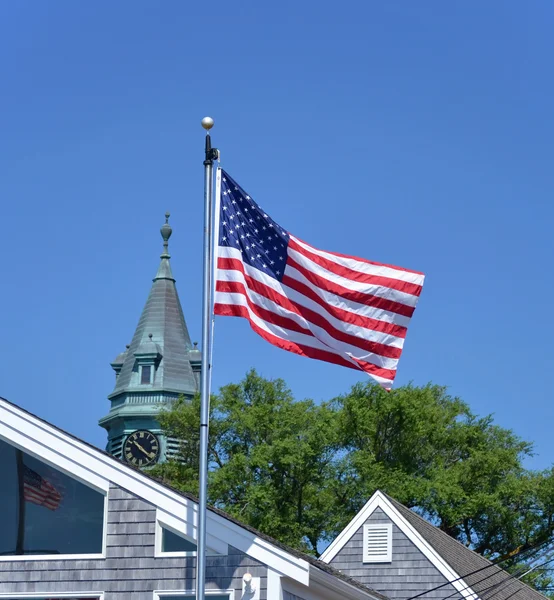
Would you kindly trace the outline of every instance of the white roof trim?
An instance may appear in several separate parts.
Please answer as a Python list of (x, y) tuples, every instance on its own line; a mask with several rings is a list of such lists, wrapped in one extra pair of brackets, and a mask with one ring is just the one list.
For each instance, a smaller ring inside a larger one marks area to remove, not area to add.
[(362, 526), (376, 509), (380, 508), (391, 520), (437, 569), (463, 597), (469, 600), (477, 600), (478, 596), (428, 541), (424, 539), (414, 527), (407, 521), (382, 492), (377, 491), (340, 534), (335, 539), (320, 557), (321, 560), (329, 564), (350, 539)]
[[(168, 515), (183, 515), (183, 519), (197, 524), (198, 505), (194, 502), (88, 445), (74, 438), (0, 398), (0, 437), (87, 483), (107, 493), (110, 482), (121, 487), (151, 503)], [(269, 566), (278, 573), (305, 585), (309, 583), (310, 566), (308, 562), (294, 556), (235, 523), (209, 510), (207, 516), (207, 535), (217, 538)]]

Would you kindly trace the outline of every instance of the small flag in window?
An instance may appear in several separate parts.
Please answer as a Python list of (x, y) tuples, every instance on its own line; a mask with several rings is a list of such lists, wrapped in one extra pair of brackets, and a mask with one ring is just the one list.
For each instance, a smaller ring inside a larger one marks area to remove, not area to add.
[(23, 465), (23, 476), (24, 498), (27, 501), (47, 508), (51, 510), (56, 510), (60, 505), (62, 498), (61, 494), (52, 483), (25, 465)]

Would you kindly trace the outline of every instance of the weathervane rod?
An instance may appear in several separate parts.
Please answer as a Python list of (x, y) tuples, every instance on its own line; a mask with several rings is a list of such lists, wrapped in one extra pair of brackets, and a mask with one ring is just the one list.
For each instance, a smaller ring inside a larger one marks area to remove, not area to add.
[(206, 548), (207, 492), (208, 466), (209, 409), (210, 405), (211, 353), (211, 335), (213, 268), (213, 223), (212, 219), (213, 211), (212, 201), (213, 191), (213, 161), (218, 159), (218, 150), (211, 147), (211, 140), (209, 132), (215, 122), (209, 117), (205, 117), (201, 123), (206, 132), (204, 170), (204, 229), (203, 252), (203, 296), (202, 319), (202, 343), (201, 394), (200, 426), (199, 491), (196, 585), (196, 600), (205, 600)]

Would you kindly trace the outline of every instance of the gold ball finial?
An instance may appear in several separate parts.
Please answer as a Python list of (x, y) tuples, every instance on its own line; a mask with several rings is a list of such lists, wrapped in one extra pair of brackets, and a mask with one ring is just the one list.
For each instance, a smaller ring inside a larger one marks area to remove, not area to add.
[(210, 117), (204, 117), (201, 122), (202, 127), (207, 131), (208, 131), (212, 128), (214, 124), (214, 120)]

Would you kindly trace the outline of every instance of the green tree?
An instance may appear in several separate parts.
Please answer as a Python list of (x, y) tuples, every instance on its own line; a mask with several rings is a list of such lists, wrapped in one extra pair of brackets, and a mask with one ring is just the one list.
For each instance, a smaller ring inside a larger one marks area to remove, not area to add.
[[(415, 510), (456, 539), (491, 559), (506, 557), (517, 548), (521, 551), (512, 561), (539, 559), (545, 547), (538, 544), (551, 540), (554, 524), (554, 471), (538, 472), (524, 468), (524, 460), (532, 454), (532, 445), (494, 423), (491, 416), (478, 418), (461, 399), (450, 396), (444, 387), (431, 384), (423, 387), (405, 386), (389, 392), (369, 383), (355, 385), (348, 393), (318, 405), (310, 400), (296, 401), (282, 380), (266, 380), (251, 370), (240, 383), (225, 386), (211, 399), (209, 501), (240, 519), (290, 545), (317, 555), (343, 528), (378, 488)], [(159, 466), (156, 473), (185, 490), (197, 493), (198, 465), (199, 398), (179, 402), (161, 415), (162, 426), (172, 436), (183, 440), (180, 461)], [(549, 575), (539, 568), (528, 579), (542, 590), (551, 585)]]
[[(282, 380), (267, 381), (251, 370), (240, 383), (225, 386), (211, 399), (209, 447), (209, 502), (285, 543), (316, 554), (318, 543), (330, 533), (326, 529), (329, 514), (333, 509), (334, 498), (328, 493), (328, 482), (332, 480), (337, 447), (335, 413), (326, 405), (317, 405), (310, 400), (295, 402), (291, 393)], [(154, 473), (182, 489), (196, 493), (198, 481), (199, 417), (199, 399), (195, 398), (192, 402), (180, 401), (159, 416), (162, 426), (171, 436), (184, 440), (181, 446), (181, 461), (159, 466)]]
[(422, 387), (405, 386), (389, 393), (371, 384), (357, 384), (349, 393), (334, 400), (334, 406), (339, 418), (339, 436), (346, 451), (341, 460), (344, 484), (350, 504), (349, 513), (355, 513), (376, 489), (381, 489), (407, 506), (415, 509), (446, 532), (482, 554), (492, 558), (505, 555), (517, 548), (524, 550), (551, 536), (554, 494), (552, 472), (537, 472), (526, 469), (522, 462), (532, 454), (532, 446), (511, 431), (494, 424), (491, 416), (477, 418), (465, 403), (448, 395), (444, 387), (429, 385)]

